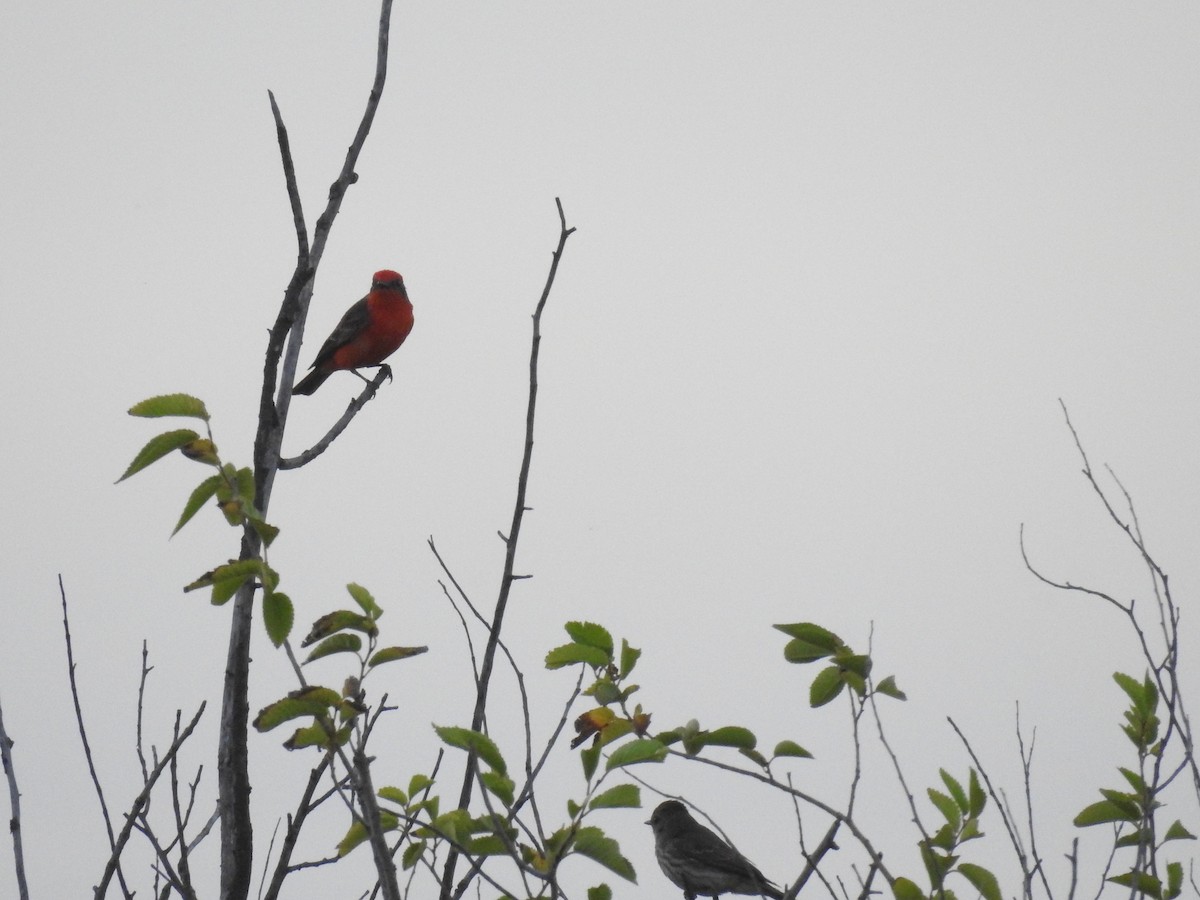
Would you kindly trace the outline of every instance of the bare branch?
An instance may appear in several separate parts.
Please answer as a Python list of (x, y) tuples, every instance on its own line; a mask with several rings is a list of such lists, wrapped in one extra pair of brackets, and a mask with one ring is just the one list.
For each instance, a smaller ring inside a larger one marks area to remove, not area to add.
[[(511, 525), (505, 542), (506, 550), (504, 569), (488, 640), (483, 657), (471, 727), (478, 732), (484, 722), (489, 686), (503, 621), (514, 578), (516, 551), (526, 506), (526, 496), (532, 456), (538, 382), (538, 365), (541, 336), (541, 318), (552, 288), (567, 239), (576, 230), (567, 226), (561, 200), (555, 198), (560, 221), (560, 234), (543, 290), (533, 315), (533, 329), (529, 366), (529, 384), (524, 447)], [(469, 806), (476, 775), (477, 760), (473, 752), (468, 756), (458, 807), (466, 810)], [(454, 875), (459, 851), (452, 848), (448, 853), (441, 880), (441, 900), (449, 900), (453, 891)], [(456, 892), (460, 894), (466, 887), (466, 879)]]
[(191, 735), (199, 721), (206, 707), (206, 703), (202, 702), (187, 726), (178, 735), (162, 759), (156, 765), (126, 816), (126, 823), (114, 842), (112, 853), (100, 881), (94, 892), (94, 897), (99, 900), (104, 897), (114, 872), (118, 869), (120, 856), (129, 837), (147, 803), (153, 788), (163, 771)]
[(11, 751), (14, 743), (5, 730), (3, 719), (2, 708), (0, 708), (0, 758), (9, 788), (11, 813), (9, 827), (13, 843), (15, 866), (15, 872), (20, 900), (29, 900), (29, 894), (25, 872), (21, 828), (20, 795)]
[(345, 430), (353, 419), (375, 395), (384, 381), (391, 376), (388, 366), (382, 366), (373, 379), (368, 381), (361, 394), (350, 402), (342, 416), (334, 423), (324, 437), (311, 447), (294, 457), (280, 458), (278, 465), (279, 469), (284, 470), (298, 468), (312, 461), (325, 452), (336, 438)]

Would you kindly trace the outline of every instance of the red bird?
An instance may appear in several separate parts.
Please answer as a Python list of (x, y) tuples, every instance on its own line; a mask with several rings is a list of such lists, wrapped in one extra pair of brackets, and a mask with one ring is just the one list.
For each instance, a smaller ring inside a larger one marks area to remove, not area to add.
[(334, 371), (382, 365), (384, 360), (400, 347), (412, 329), (414, 321), (413, 312), (401, 275), (394, 271), (384, 269), (374, 274), (370, 293), (349, 308), (319, 351), (308, 375), (294, 386), (293, 394), (312, 395)]

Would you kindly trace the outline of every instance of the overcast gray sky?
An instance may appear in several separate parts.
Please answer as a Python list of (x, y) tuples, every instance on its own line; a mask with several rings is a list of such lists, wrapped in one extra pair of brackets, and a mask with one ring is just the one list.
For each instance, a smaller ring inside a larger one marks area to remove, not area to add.
[[(429, 722), (466, 724), (469, 674), (458, 620), (441, 597), (429, 534), (479, 602), (495, 596), (520, 451), (530, 319), (556, 236), (555, 195), (575, 227), (544, 322), (542, 401), (527, 523), (507, 637), (530, 675), (544, 734), (573, 678), (539, 672), (566, 619), (598, 620), (645, 651), (638, 680), (656, 725), (746, 723), (767, 745), (792, 737), (821, 756), (796, 767), (798, 782), (838, 802), (847, 744), (844, 709), (807, 710), (808, 671), (784, 665), (772, 622), (818, 620), (864, 648), (873, 622), (875, 655), (912, 698), (887, 712), (914, 787), (968, 765), (943, 719), (955, 715), (1015, 792), (1014, 702), (1037, 730), (1045, 852), (1061, 885), (1072, 817), (1129, 759), (1116, 728), (1123, 700), (1109, 674), (1143, 668), (1130, 637), (1112, 611), (1040, 587), (1021, 566), (1017, 528), (1048, 573), (1131, 596), (1145, 588), (1141, 570), (1088, 493), (1057, 400), (1064, 399), (1095, 462), (1110, 462), (1136, 498), (1146, 535), (1185, 603), (1185, 655), (1195, 650), (1198, 406), (1200, 85), (1195, 4), (424, 3), (398, 4), (386, 94), (319, 274), (302, 364), (382, 266), (403, 272), (417, 313), (414, 333), (392, 362), (397, 378), (317, 464), (279, 477), (270, 516), (284, 530), (272, 553), (303, 624), (342, 601), (351, 579), (376, 592), (391, 640), (432, 647), (379, 684), (399, 703), (377, 781), (403, 783), (433, 759)], [(55, 577), (64, 575), (96, 759), (116, 810), (137, 792), (133, 712), (143, 638), (153, 659), (146, 732), (164, 747), (175, 707), (211, 702), (190, 765), (211, 758), (229, 614), (180, 587), (236, 551), (236, 535), (207, 514), (170, 542), (166, 538), (201, 470), (174, 458), (118, 487), (111, 484), (155, 427), (123, 413), (149, 395), (184, 390), (207, 400), (223, 453), (248, 465), (266, 333), (295, 261), (294, 241), (266, 92), (274, 89), (289, 128), (308, 215), (315, 220), (361, 113), (374, 65), (375, 3), (45, 3), (9, 7), (0, 34), (4, 207), (0, 228), (5, 415), (0, 696), (16, 746), (32, 881), (41, 896), (81, 896), (96, 880), (106, 846), (69, 711)], [(767, 791), (677, 764), (643, 774), (706, 805), (775, 880), (798, 872), (787, 803)], [(313, 760), (285, 753), (274, 735), (253, 741), (257, 829), (265, 840)], [(359, 383), (342, 374), (294, 405), (284, 452), (301, 451), (339, 414)], [(903, 871), (916, 872), (895, 781), (875, 758), (866, 792)], [(639, 870), (639, 893), (669, 896), (639, 811), (605, 820)], [(252, 708), (292, 686), (285, 661), (257, 637)], [(581, 783), (566, 747), (547, 787), (556, 809)], [(338, 819), (306, 844), (306, 857), (325, 854), (346, 823)], [(577, 862), (589, 884), (606, 874)]]

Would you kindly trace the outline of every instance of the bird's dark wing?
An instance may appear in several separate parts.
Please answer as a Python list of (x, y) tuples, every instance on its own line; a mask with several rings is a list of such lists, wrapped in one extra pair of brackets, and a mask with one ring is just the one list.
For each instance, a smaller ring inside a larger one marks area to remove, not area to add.
[(353, 340), (368, 325), (369, 317), (366, 298), (364, 297), (352, 305), (343, 316), (329, 337), (324, 343), (318, 353), (312, 365), (315, 368), (327, 362), (338, 349)]
[(765, 878), (757, 868), (705, 826), (693, 822), (695, 830), (688, 833), (690, 840), (686, 842), (687, 855), (694, 856), (695, 861), (718, 870), (741, 874), (748, 874), (765, 882)]

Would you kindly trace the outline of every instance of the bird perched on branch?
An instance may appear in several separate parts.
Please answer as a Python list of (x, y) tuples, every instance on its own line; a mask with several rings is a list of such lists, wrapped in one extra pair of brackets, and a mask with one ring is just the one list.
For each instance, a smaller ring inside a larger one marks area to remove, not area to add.
[(764, 896), (776, 900), (782, 900), (783, 893), (751, 863), (716, 834), (696, 821), (681, 802), (668, 799), (656, 808), (647, 823), (652, 827), (655, 839), (655, 853), (661, 869), (671, 882), (683, 890), (685, 900), (696, 900), (698, 895), (715, 898), (724, 893)]
[(355, 370), (362, 367), (378, 366), (402, 344), (412, 329), (414, 321), (412, 306), (407, 295), (402, 276), (394, 271), (385, 269), (374, 273), (370, 292), (349, 308), (319, 351), (312, 365), (312, 371), (293, 387), (293, 394), (309, 395), (315, 392), (335, 370)]

